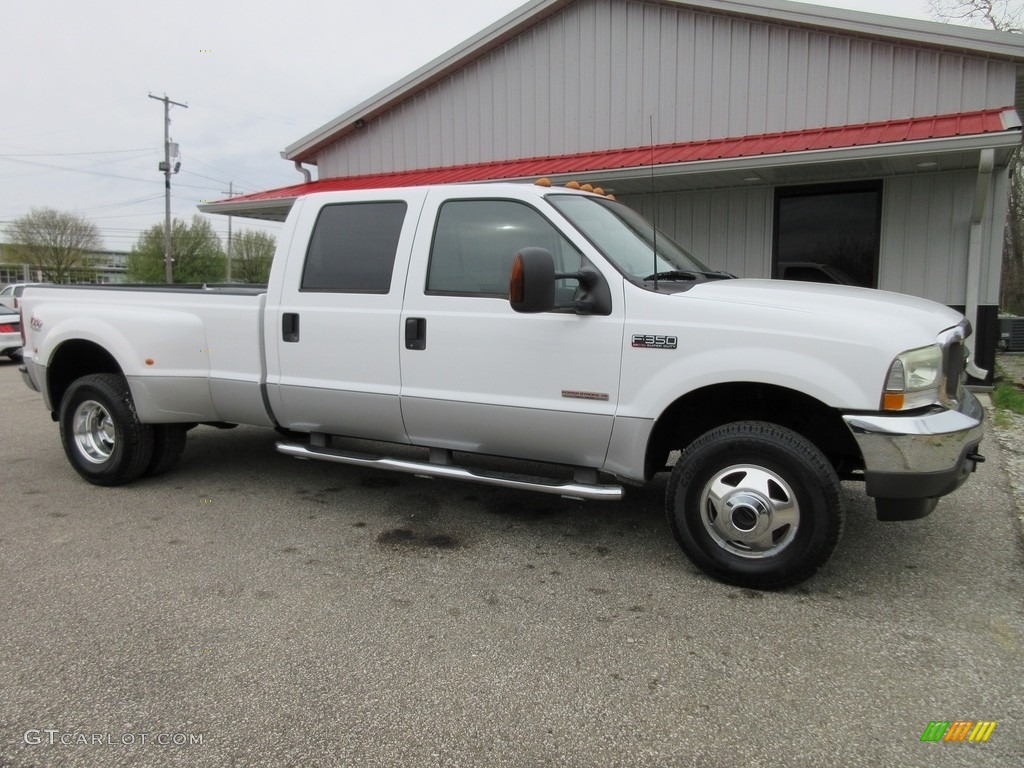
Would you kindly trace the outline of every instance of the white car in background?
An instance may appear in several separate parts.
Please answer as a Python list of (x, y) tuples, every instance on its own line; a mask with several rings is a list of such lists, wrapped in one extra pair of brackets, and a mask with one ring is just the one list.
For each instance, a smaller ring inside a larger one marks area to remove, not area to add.
[(46, 283), (16, 283), (5, 286), (0, 292), (0, 309), (7, 309), (13, 311), (17, 311), (19, 307), (20, 298), (25, 288), (34, 285), (49, 285)]
[(20, 330), (20, 314), (5, 306), (0, 306), (0, 355), (4, 355), (15, 361), (20, 360), (23, 343)]

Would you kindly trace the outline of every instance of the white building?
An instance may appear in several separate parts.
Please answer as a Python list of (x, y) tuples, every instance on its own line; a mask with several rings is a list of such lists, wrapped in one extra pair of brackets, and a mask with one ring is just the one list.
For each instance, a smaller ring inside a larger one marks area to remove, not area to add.
[(837, 279), (933, 299), (966, 311), (976, 329), (979, 367), (992, 370), (1009, 160), (1021, 142), (1020, 106), (1024, 100), (1024, 39), (1017, 35), (771, 0), (533, 0), (456, 48), (286, 148), (282, 155), (302, 170), (316, 165), (318, 180), (202, 206), (203, 211), (281, 219), (297, 195), (312, 191), (493, 179), (583, 181), (598, 184), (643, 212), (709, 265), (741, 276)]

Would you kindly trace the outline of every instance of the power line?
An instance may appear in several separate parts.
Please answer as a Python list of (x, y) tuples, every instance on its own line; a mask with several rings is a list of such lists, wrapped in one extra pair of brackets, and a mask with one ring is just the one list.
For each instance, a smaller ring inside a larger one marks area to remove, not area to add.
[[(14, 158), (3, 158), (13, 162), (57, 170), (84, 173), (104, 177), (133, 181), (149, 184), (153, 184), (151, 179), (144, 179), (82, 168), (76, 168)], [(180, 186), (203, 190), (212, 190), (216, 189), (215, 187), (195, 185), (177, 184)]]
[(109, 150), (82, 152), (42, 152), (8, 153), (0, 154), (0, 158), (39, 157), (65, 157), (94, 155), (115, 154), (125, 154), (135, 152), (153, 152), (153, 147), (146, 147), (144, 148), (139, 148), (119, 150)]

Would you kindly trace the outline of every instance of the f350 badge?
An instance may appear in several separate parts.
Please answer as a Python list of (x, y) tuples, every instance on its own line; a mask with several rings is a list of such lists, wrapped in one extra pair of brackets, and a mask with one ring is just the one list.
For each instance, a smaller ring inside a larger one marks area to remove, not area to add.
[(672, 335), (662, 335), (636, 334), (632, 336), (632, 348), (660, 349), (676, 349), (678, 345), (678, 340), (676, 336)]

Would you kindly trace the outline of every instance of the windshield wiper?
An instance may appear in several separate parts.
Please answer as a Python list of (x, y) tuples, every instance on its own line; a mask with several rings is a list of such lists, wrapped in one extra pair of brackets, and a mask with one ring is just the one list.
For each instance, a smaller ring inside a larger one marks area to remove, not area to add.
[(694, 280), (698, 279), (698, 273), (675, 270), (667, 271), (655, 273), (643, 278), (643, 282), (665, 280), (665, 281)]

